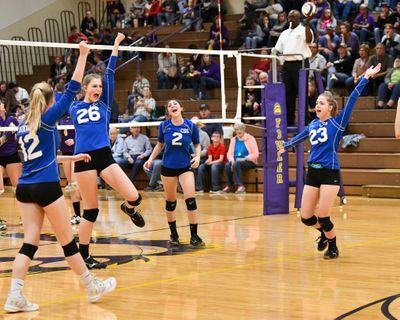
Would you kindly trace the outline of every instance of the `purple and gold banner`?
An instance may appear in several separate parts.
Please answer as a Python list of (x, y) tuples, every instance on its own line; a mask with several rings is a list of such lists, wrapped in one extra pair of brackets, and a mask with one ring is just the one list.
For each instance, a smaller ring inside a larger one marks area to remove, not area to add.
[(264, 167), (263, 175), (264, 177), (264, 208), (263, 213), (266, 215), (289, 213), (289, 207), (288, 167), (288, 157), (286, 152), (283, 156), (278, 156), (277, 152), (283, 145), (287, 138), (287, 128), (285, 97), (285, 89), (284, 84), (267, 84), (263, 90), (263, 95), (262, 112), (266, 119), (264, 123), (265, 130), (263, 130), (263, 148), (262, 152)]

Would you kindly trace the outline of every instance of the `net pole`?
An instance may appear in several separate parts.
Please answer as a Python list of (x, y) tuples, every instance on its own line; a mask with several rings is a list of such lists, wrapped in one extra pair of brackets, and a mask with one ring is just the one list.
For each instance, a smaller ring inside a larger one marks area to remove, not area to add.
[(242, 56), (241, 54), (237, 54), (236, 56), (235, 54), (236, 59), (237, 81), (237, 89), (238, 87), (237, 96), (237, 100), (236, 113), (235, 118), (237, 119), (241, 119), (242, 117), (242, 108), (241, 110), (242, 102), (242, 80), (241, 82), (242, 76)]

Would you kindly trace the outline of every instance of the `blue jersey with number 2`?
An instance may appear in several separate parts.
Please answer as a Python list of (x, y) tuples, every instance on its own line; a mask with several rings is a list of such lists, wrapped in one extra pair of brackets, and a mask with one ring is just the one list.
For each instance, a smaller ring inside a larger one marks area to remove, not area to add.
[(180, 169), (189, 167), (191, 164), (191, 142), (195, 145), (199, 144), (199, 131), (196, 125), (191, 121), (185, 118), (183, 124), (177, 126), (173, 125), (170, 119), (163, 122), (159, 125), (158, 141), (165, 144), (163, 159), (163, 166), (172, 169)]
[(65, 114), (76, 95), (80, 90), (80, 83), (71, 79), (67, 89), (60, 99), (43, 114), (41, 120), (41, 124), (36, 134), (31, 133), (28, 126), (23, 120), (18, 127), (17, 136), (18, 143), (20, 143), (23, 157), (22, 161), (23, 167), (22, 173), (18, 181), (19, 184), (27, 184), (59, 181), (59, 174), (56, 159), (56, 153), (59, 142), (59, 137), (56, 126), (56, 122)]
[(335, 117), (322, 122), (318, 119), (313, 120), (305, 130), (294, 137), (288, 142), (284, 143), (284, 148), (287, 149), (296, 145), (309, 138), (311, 148), (308, 163), (318, 164), (323, 168), (339, 170), (340, 168), (338, 157), (338, 147), (344, 131), (349, 122), (352, 111), (359, 96), (368, 82), (368, 79), (363, 78), (351, 94), (342, 112), (341, 112)]

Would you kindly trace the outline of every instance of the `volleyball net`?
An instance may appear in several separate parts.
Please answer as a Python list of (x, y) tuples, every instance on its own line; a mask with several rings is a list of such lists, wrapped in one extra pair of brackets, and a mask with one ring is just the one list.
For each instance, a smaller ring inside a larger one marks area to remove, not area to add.
[[(251, 54), (234, 50), (212, 50), (124, 46), (120, 46), (119, 51), (123, 57), (126, 51), (130, 57), (137, 57), (139, 52), (146, 54), (146, 59), (137, 60), (132, 63), (125, 62), (117, 66), (115, 74), (115, 97), (118, 93), (119, 102), (126, 105), (128, 96), (137, 71), (143, 71), (142, 65), (147, 65), (147, 74), (154, 77), (158, 69), (157, 56), (161, 53), (169, 53), (181, 57), (186, 61), (192, 54), (208, 55), (219, 65), (220, 73), (220, 87), (212, 89), (211, 95), (215, 97), (208, 100), (202, 100), (190, 101), (191, 89), (157, 90), (154, 82), (151, 82), (151, 91), (157, 91), (158, 96), (156, 100), (165, 102), (171, 99), (177, 99), (181, 101), (185, 110), (190, 115), (199, 117), (199, 105), (203, 103), (212, 104), (211, 110), (217, 117), (210, 119), (198, 119), (193, 122), (200, 121), (205, 124), (209, 123), (232, 124), (242, 121), (242, 111), (244, 83), (248, 70), (254, 64), (255, 59), (269, 58), (271, 62), (269, 82), (265, 87), (261, 86), (254, 87), (262, 90), (262, 107), (261, 113), (258, 117), (246, 119), (261, 121), (257, 135), (261, 142), (262, 164), (263, 162), (264, 210), (264, 214), (287, 213), (289, 204), (288, 195), (289, 184), (287, 155), (277, 157), (277, 151), (287, 138), (285, 104), (285, 89), (283, 84), (277, 83), (277, 68), (279, 56), (271, 55)], [(13, 47), (56, 48), (64, 50), (80, 49), (78, 44), (5, 40), (0, 40), (0, 46)], [(122, 128), (137, 127), (157, 127), (162, 121), (132, 122), (121, 122), (111, 123), (110, 127)], [(89, 45), (89, 49), (97, 51), (104, 50), (111, 52), (111, 46), (105, 45)], [(65, 130), (74, 129), (73, 125), (59, 125), (57, 130)], [(9, 131), (16, 131), (15, 127), (1, 127), (0, 132)], [(297, 186), (301, 190), (302, 181), (298, 181)], [(298, 166), (302, 168), (303, 164), (299, 162)]]

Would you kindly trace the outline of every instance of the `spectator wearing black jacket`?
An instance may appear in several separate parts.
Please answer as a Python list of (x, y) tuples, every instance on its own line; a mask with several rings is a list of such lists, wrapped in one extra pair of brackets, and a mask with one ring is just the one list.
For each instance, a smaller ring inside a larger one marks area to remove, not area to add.
[(80, 28), (81, 28), (81, 32), (88, 36), (93, 36), (98, 28), (98, 25), (96, 20), (93, 16), (92, 18), (92, 13), (89, 9), (86, 13), (85, 17), (82, 20)]
[(339, 58), (336, 60), (327, 64), (328, 70), (327, 85), (326, 90), (332, 90), (335, 83), (344, 83), (351, 76), (354, 62), (352, 56), (348, 53), (347, 48), (347, 44), (341, 43), (338, 48)]

